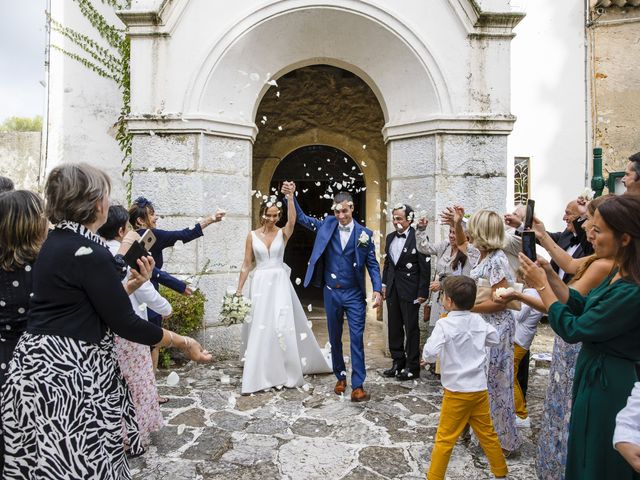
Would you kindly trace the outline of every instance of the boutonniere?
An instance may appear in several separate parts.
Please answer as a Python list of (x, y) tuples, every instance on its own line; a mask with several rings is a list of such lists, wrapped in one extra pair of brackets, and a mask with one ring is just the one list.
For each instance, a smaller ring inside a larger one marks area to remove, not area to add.
[(364, 231), (363, 230), (358, 238), (358, 246), (368, 246), (369, 244), (370, 238), (368, 234)]

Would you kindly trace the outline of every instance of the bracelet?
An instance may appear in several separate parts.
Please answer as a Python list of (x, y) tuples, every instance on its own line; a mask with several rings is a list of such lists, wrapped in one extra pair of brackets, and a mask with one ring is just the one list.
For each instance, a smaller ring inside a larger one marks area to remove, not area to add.
[(169, 331), (168, 331), (170, 339), (170, 342), (167, 348), (169, 348), (173, 347), (173, 340), (174, 342), (173, 332)]
[(543, 286), (541, 287), (543, 288), (537, 288), (535, 289), (539, 292), (541, 292), (546, 289), (546, 285), (545, 285)]

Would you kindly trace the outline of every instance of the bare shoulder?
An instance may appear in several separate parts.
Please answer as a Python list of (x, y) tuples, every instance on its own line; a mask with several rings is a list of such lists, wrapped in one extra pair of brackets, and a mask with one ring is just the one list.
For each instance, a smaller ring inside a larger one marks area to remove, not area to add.
[(599, 258), (592, 263), (588, 268), (587, 271), (592, 270), (595, 272), (610, 272), (614, 268), (615, 264), (614, 259)]

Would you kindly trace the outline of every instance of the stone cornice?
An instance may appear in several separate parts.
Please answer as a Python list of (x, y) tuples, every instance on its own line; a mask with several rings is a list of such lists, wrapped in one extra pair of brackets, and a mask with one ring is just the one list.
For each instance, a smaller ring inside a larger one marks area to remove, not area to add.
[(474, 38), (486, 37), (487, 38), (504, 38), (509, 39), (515, 36), (513, 29), (525, 16), (524, 12), (504, 11), (483, 11), (476, 0), (448, 0), (451, 6), (458, 16), (466, 29), (469, 37)]
[(467, 116), (431, 118), (403, 124), (386, 124), (382, 131), (385, 142), (395, 140), (442, 133), (457, 134), (467, 134), (508, 135), (512, 130), (516, 117), (512, 115), (471, 115)]
[(194, 116), (173, 114), (159, 115), (144, 114), (131, 116), (127, 120), (129, 131), (133, 134), (169, 134), (200, 133), (247, 140), (254, 142), (259, 128), (254, 124), (225, 122), (202, 116)]
[(117, 15), (128, 28), (129, 35), (133, 37), (140, 36), (170, 36), (179, 18), (184, 11), (188, 3), (183, 0), (162, 0), (157, 9), (138, 9), (120, 10), (116, 12)]

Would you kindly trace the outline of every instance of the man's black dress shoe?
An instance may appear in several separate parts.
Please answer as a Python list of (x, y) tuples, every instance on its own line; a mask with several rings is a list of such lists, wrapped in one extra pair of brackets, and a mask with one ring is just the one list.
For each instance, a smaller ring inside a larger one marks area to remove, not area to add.
[(404, 362), (394, 360), (392, 365), (390, 369), (383, 371), (383, 376), (388, 377), (396, 377), (401, 371), (404, 367)]
[(420, 376), (420, 371), (419, 369), (415, 370), (404, 369), (397, 375), (397, 379), (401, 381), (405, 381), (418, 379)]

